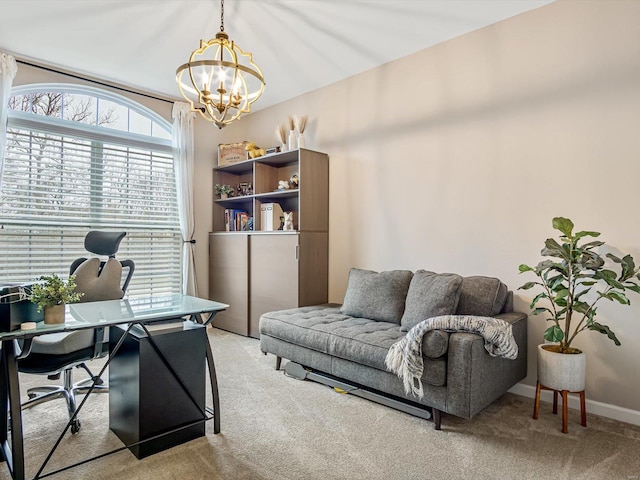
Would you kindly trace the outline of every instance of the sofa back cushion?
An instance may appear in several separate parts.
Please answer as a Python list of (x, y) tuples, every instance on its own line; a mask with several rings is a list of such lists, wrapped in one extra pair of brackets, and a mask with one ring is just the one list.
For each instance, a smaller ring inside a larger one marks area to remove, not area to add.
[(481, 276), (471, 276), (462, 278), (462, 284), (460, 290), (460, 296), (456, 312), (457, 315), (464, 315), (485, 316), (492, 317), (498, 315), (502, 310), (507, 299), (508, 289), (506, 285), (496, 278)]
[(406, 270), (399, 270), (380, 272), (352, 268), (349, 274), (348, 285), (343, 304), (340, 310), (345, 315), (399, 324), (405, 308), (405, 301), (413, 273)]
[(401, 330), (407, 331), (423, 320), (436, 316), (455, 314), (459, 299), (462, 277), (456, 274), (447, 273), (441, 274), (423, 270), (417, 270), (412, 278), (406, 300), (405, 310), (401, 320)]

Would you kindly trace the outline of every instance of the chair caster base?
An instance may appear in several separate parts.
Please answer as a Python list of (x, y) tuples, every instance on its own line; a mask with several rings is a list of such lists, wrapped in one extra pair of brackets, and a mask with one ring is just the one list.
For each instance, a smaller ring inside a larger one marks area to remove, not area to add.
[(77, 419), (73, 421), (71, 425), (71, 433), (74, 434), (78, 433), (81, 427), (81, 424), (80, 420)]

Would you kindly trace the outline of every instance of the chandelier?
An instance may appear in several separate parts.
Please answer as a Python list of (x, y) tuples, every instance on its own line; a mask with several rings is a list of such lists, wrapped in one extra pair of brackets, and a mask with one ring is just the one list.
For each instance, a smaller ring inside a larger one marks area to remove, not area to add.
[(207, 42), (200, 40), (200, 47), (192, 52), (188, 62), (180, 66), (176, 71), (176, 78), (181, 95), (189, 102), (192, 111), (197, 111), (207, 120), (216, 124), (220, 129), (238, 119), (242, 114), (250, 112), (251, 105), (262, 95), (265, 84), (262, 72), (252, 60), (252, 54), (244, 51), (234, 42), (229, 40), (229, 36), (224, 30), (224, 0), (221, 0), (221, 21), (220, 30), (215, 37)]

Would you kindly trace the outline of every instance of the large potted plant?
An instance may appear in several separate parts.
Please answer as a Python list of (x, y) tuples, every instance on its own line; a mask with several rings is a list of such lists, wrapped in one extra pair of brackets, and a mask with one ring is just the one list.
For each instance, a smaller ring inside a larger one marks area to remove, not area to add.
[(64, 323), (65, 318), (64, 309), (64, 304), (77, 302), (81, 298), (82, 294), (76, 292), (75, 276), (71, 275), (66, 281), (54, 273), (50, 275), (44, 275), (39, 278), (40, 282), (34, 284), (31, 288), (31, 292), (29, 298), (33, 303), (37, 304), (38, 312), (44, 309), (44, 323), (51, 324)]
[(584, 241), (591, 237), (600, 237), (600, 232), (588, 231), (573, 232), (574, 224), (568, 218), (557, 217), (552, 220), (552, 227), (561, 233), (560, 240), (547, 239), (541, 253), (545, 257), (551, 257), (533, 267), (523, 264), (519, 267), (520, 273), (533, 272), (539, 280), (525, 283), (520, 289), (526, 290), (537, 287), (543, 290), (532, 299), (530, 306), (534, 315), (539, 315), (552, 324), (544, 331), (544, 339), (551, 343), (538, 346), (538, 382), (553, 390), (577, 392), (584, 390), (585, 380), (586, 360), (581, 350), (572, 346), (577, 335), (587, 330), (598, 332), (605, 335), (619, 347), (621, 343), (609, 326), (596, 322), (597, 306), (602, 299), (626, 305), (630, 304), (626, 291), (640, 293), (639, 272), (631, 255), (619, 256), (608, 253), (603, 257), (597, 250), (606, 243), (596, 240)]

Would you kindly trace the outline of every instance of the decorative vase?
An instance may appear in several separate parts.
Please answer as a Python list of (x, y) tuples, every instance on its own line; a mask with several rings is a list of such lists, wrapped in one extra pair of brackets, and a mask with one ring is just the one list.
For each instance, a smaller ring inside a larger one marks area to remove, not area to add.
[(306, 145), (305, 138), (303, 132), (299, 132), (298, 139), (298, 148), (304, 148)]
[(60, 305), (46, 306), (44, 309), (44, 324), (60, 324), (65, 322), (65, 304), (58, 304)]
[(224, 193), (222, 194), (220, 194), (220, 199), (226, 199), (228, 198), (228, 194)]
[(296, 144), (296, 140), (295, 131), (291, 129), (289, 134), (288, 141), (288, 150), (291, 151), (296, 149), (297, 148)]
[(546, 344), (538, 345), (537, 357), (538, 379), (539, 383), (550, 389), (561, 391), (566, 390), (570, 392), (580, 392), (585, 390), (586, 376), (586, 357), (584, 353), (572, 354), (566, 354), (553, 352), (543, 348)]

